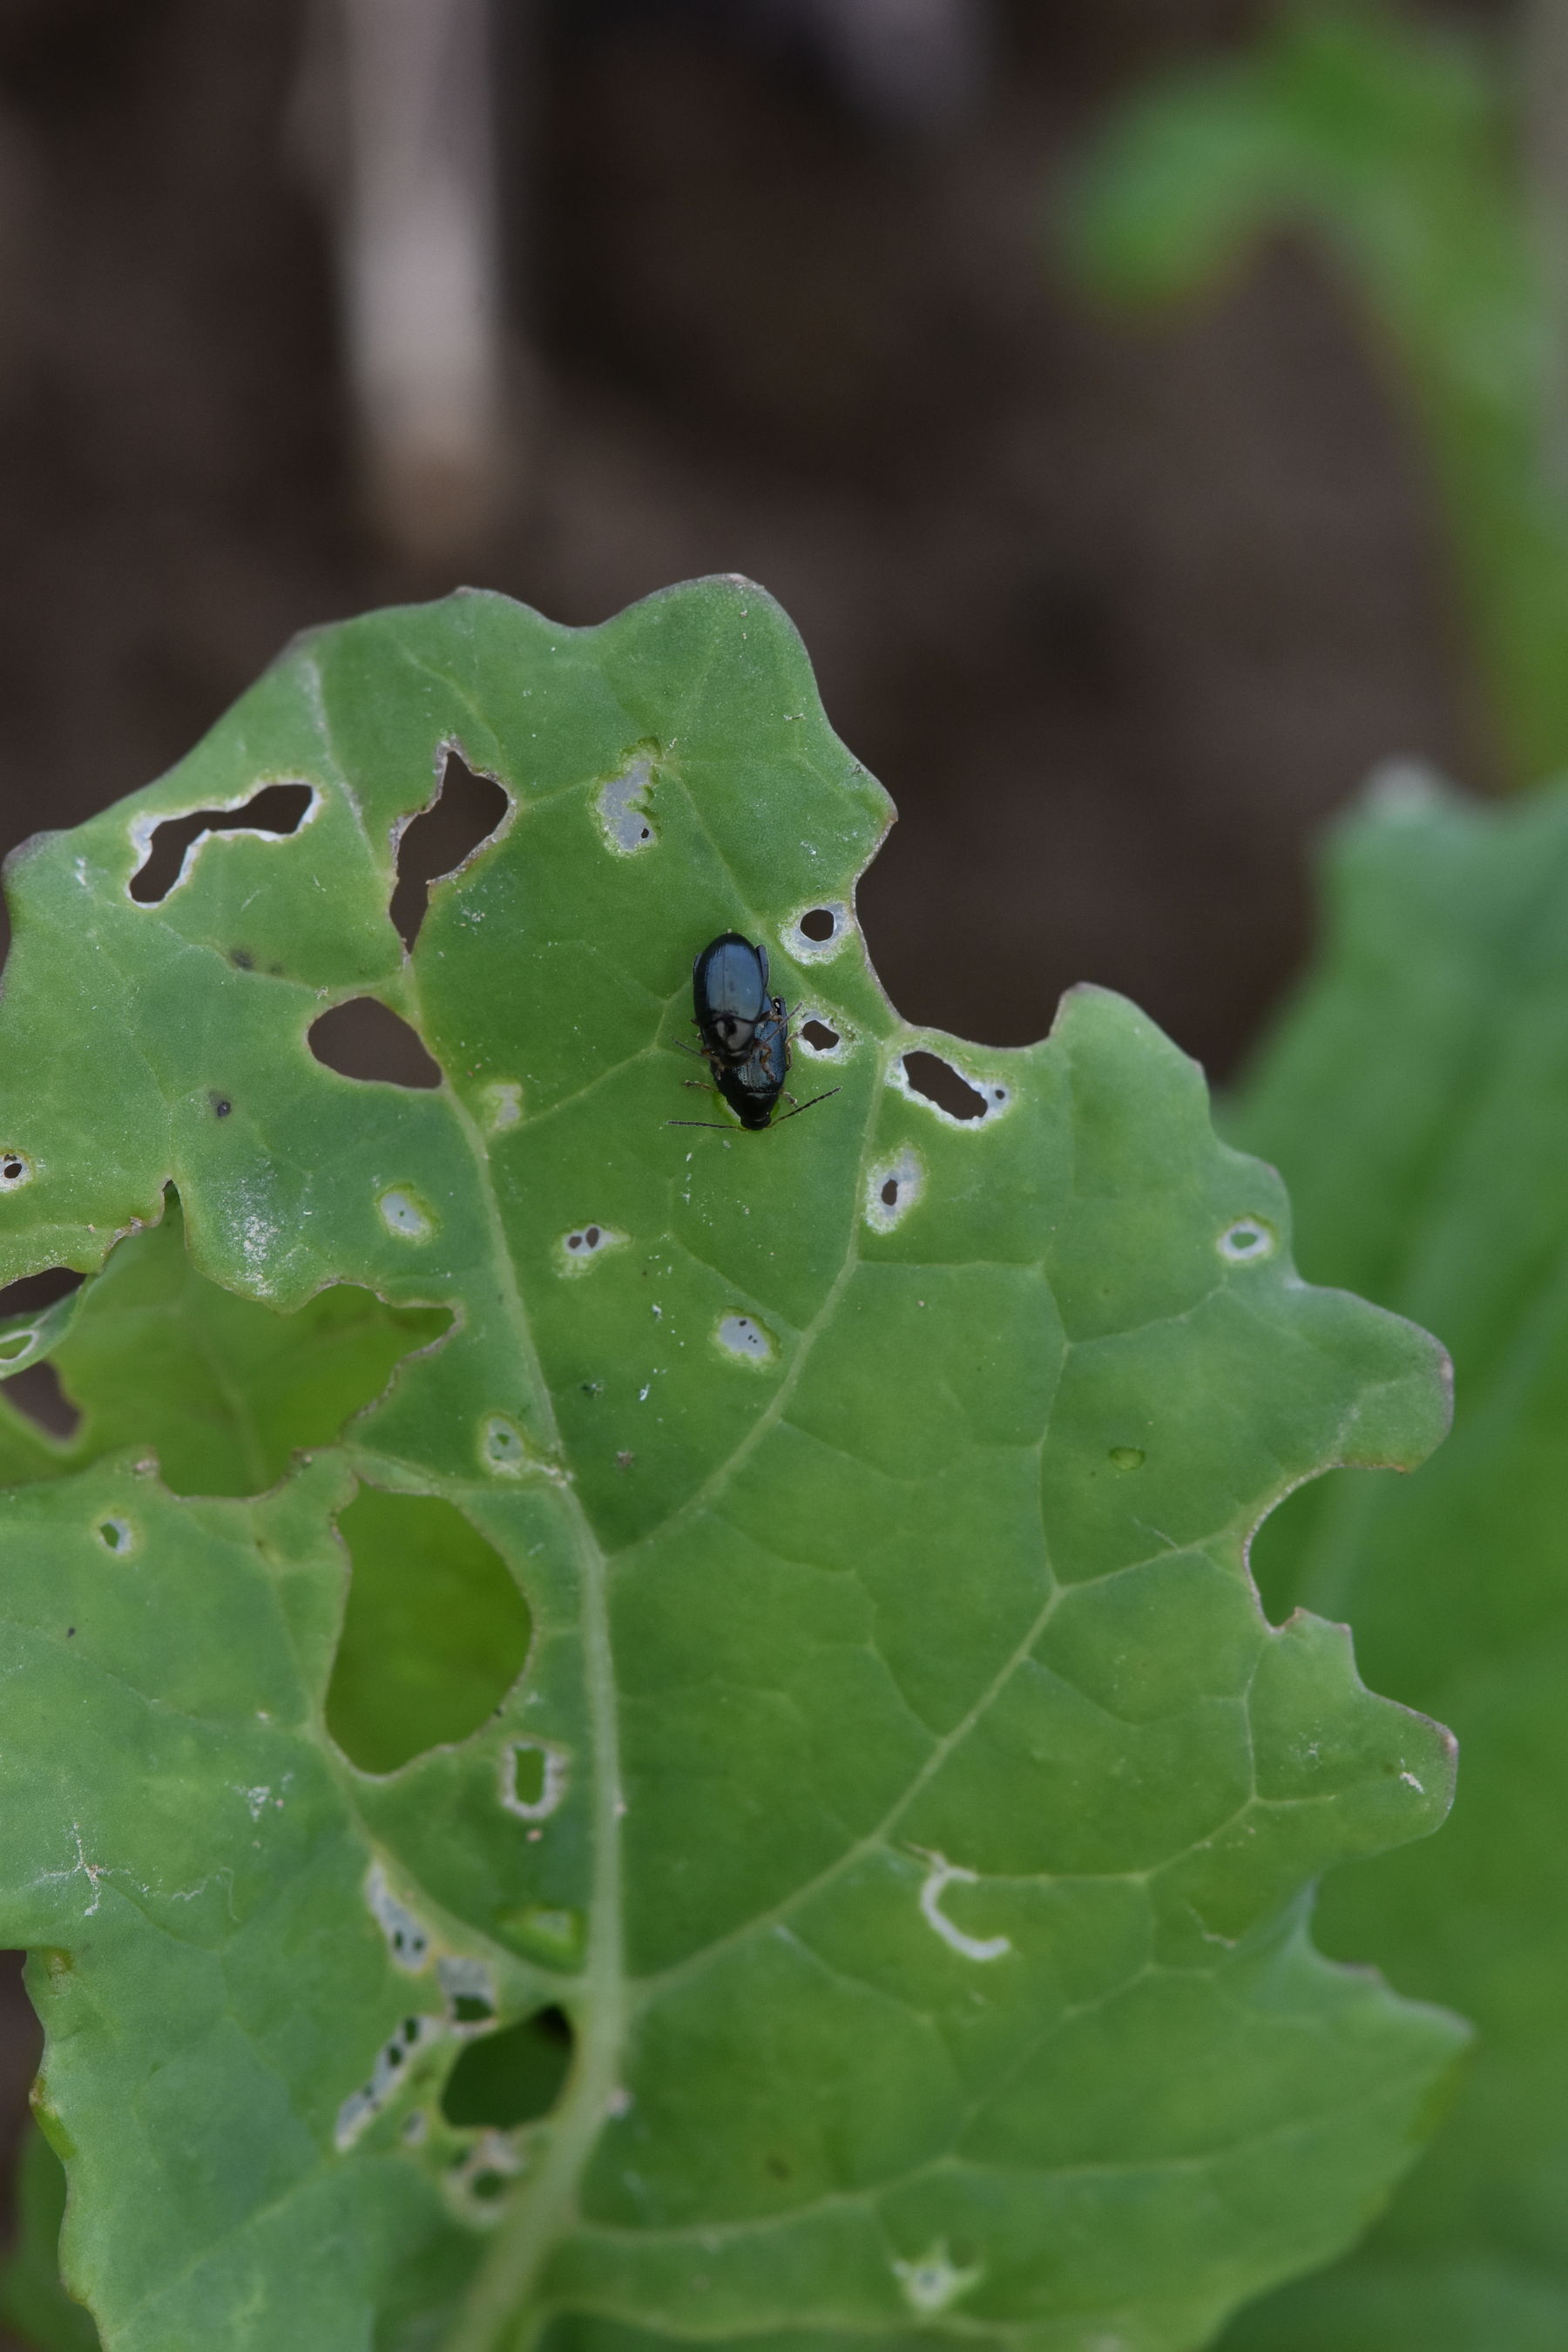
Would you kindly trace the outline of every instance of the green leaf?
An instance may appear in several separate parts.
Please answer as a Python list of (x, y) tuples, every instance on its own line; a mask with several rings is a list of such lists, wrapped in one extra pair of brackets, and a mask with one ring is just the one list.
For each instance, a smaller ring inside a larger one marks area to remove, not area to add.
[(88, 2312), (64, 2292), (57, 2274), (57, 2246), (67, 2196), (63, 2166), (40, 2132), (33, 2128), (23, 2141), (16, 2179), (16, 2240), (0, 2283), (0, 2316), (41, 2352), (100, 2352), (100, 2340)]
[[(303, 640), (169, 778), (14, 868), (15, 940), (0, 1023), (1, 1278), (111, 1258), (57, 1354), (95, 1457), (0, 1496), (0, 1646), (6, 1671), (0, 1934), (28, 1946), (48, 2042), (41, 2114), (71, 2183), (62, 2262), (113, 2352), (514, 2347), (546, 2319), (575, 2338), (1015, 2335), (1035, 2352), (1193, 2347), (1241, 2297), (1342, 2247), (1412, 2154), (1462, 2029), (1312, 1951), (1302, 1892), (1321, 1869), (1429, 1831), (1447, 1805), (1447, 1736), (1361, 1687), (1344, 1631), (1304, 1617), (1270, 1631), (1245, 1569), (1260, 1516), (1327, 1463), (1410, 1463), (1442, 1433), (1441, 1356), (1412, 1326), (1295, 1277), (1279, 1181), (1213, 1138), (1201, 1074), (1122, 1000), (1078, 991), (1043, 1045), (993, 1052), (907, 1028), (885, 1003), (851, 910), (889, 806), (827, 730), (798, 640), (762, 591), (729, 579), (678, 589), (578, 633), (487, 594), (376, 616)], [(688, 1091), (691, 955), (729, 926), (766, 945), (820, 1108), (753, 1135)], [(387, 919), (396, 841), (455, 751), (507, 793), (500, 831), (432, 899), (411, 958)], [(367, 993), (413, 1025), (445, 1076), (435, 1090), (354, 1080), (313, 1057), (308, 1034), (326, 1008)], [(294, 832), (215, 835), (160, 899), (132, 888), (161, 821), (287, 783), (309, 810)], [(903, 1060), (926, 1050), (963, 1074), (977, 1117), (940, 1111)], [(308, 1391), (346, 1291), (357, 1322), (341, 1370)], [(189, 1262), (156, 1222), (176, 1186)]]
[[(284, 1475), (295, 1450), (332, 1442), (350, 1418), (384, 1391), (400, 1360), (446, 1332), (451, 1318), (441, 1310), (388, 1307), (366, 1289), (339, 1286), (322, 1291), (290, 1318), (225, 1291), (198, 1275), (184, 1250), (184, 1219), (174, 1198), (162, 1223), (115, 1250), (101, 1276), (60, 1301), (44, 1316), (0, 1326), (0, 1380), (50, 1355), (67, 1400), (82, 1415), (74, 1435), (10, 1466), (13, 1482), (79, 1465), (128, 1444), (152, 1446), (168, 1483), (182, 1493), (241, 1494), (258, 1492)], [(6, 1364), (5, 1334), (25, 1344)]]
[(1065, 222), (1070, 248), (1088, 282), (1118, 301), (1145, 303), (1189, 298), (1231, 275), (1266, 234), (1305, 236), (1364, 316), (1374, 362), (1394, 374), (1437, 487), (1508, 771), (1528, 785), (1568, 765), (1568, 675), (1560, 652), (1568, 630), (1568, 514), (1560, 450), (1552, 445), (1556, 332), (1538, 235), (1510, 124), (1514, 79), (1496, 52), (1437, 25), (1376, 5), (1315, 0), (1273, 11), (1248, 48), (1219, 64), (1163, 76), (1111, 112), (1069, 197)]
[(1465, 1748), (1464, 1799), (1438, 1844), (1331, 1879), (1320, 1917), (1331, 1949), (1373, 1958), (1402, 1985), (1476, 2019), (1480, 2046), (1455, 2111), (1378, 2229), (1349, 2263), (1250, 2312), (1226, 2342), (1258, 2352), (1546, 2352), (1568, 2340), (1568, 2269), (1561, 2231), (1568, 1913), (1556, 1862), (1568, 1784), (1562, 1534), (1568, 1497), (1562, 1434), (1568, 1410), (1568, 973), (1562, 912), (1568, 889), (1568, 798), (1556, 790), (1503, 815), (1406, 775), (1392, 775), (1334, 841), (1324, 957), (1237, 1109), (1237, 1130), (1289, 1177), (1309, 1272), (1355, 1285), (1428, 1322), (1451, 1343), (1458, 1379), (1457, 1430), (1435, 1461), (1408, 1483), (1337, 1476), (1292, 1501), (1258, 1543), (1258, 1559), (1269, 1599), (1352, 1615), (1360, 1651), (1381, 1685), (1454, 1722)]

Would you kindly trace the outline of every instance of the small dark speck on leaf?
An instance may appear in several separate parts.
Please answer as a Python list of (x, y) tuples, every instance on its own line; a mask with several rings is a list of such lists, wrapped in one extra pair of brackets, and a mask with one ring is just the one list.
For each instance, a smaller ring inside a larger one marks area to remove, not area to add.
[(596, 1381), (589, 1381), (582, 1383), (583, 1392), (590, 1396), (595, 1396), (603, 1392), (604, 1382)]
[(216, 1117), (221, 1119), (230, 1116), (232, 1105), (228, 1098), (215, 1094), (212, 1098), (212, 1107)]
[(66, 1629), (68, 1637), (73, 1637), (77, 1629), (73, 1626), (70, 1626)]
[(248, 950), (241, 948), (237, 948), (231, 950), (230, 961), (236, 968), (241, 971), (249, 971), (254, 969), (254, 958)]

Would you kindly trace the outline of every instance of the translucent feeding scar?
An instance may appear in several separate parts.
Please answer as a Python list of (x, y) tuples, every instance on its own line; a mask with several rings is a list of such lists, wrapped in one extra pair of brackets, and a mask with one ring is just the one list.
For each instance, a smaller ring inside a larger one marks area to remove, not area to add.
[(927, 1922), (952, 1949), (972, 1961), (987, 1962), (1000, 1958), (1013, 1948), (1006, 1935), (977, 1939), (959, 1928), (940, 1908), (941, 1897), (950, 1884), (978, 1885), (979, 1873), (952, 1864), (937, 1852), (915, 1848), (930, 1867), (918, 1898), (921, 1911)]

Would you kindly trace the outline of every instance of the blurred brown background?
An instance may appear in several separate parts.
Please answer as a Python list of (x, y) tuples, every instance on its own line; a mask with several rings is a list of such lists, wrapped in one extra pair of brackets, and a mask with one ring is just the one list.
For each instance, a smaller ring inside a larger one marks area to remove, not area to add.
[[(1085, 976), (1126, 989), (1222, 1077), (1275, 1002), (1307, 943), (1306, 846), (1374, 761), (1416, 751), (1485, 784), (1488, 756), (1466, 697), (1426, 488), (1351, 320), (1307, 257), (1280, 248), (1217, 306), (1161, 331), (1099, 316), (1066, 282), (1051, 242), (1051, 191), (1110, 99), (1159, 65), (1246, 37), (1260, 9), (1208, 0), (496, 0), (491, 104), (505, 293), (501, 438), (512, 454), (470, 528), (378, 527), (367, 503), (331, 223), (342, 218), (343, 58), (322, 0), (0, 0), (0, 847), (85, 816), (174, 761), (297, 627), (471, 579), (584, 624), (671, 580), (715, 569), (749, 572), (783, 599), (812, 649), (835, 724), (895, 794), (902, 820), (863, 894), (872, 952), (904, 1013), (994, 1043), (1041, 1034), (1062, 986)], [(19, 1992), (0, 2041), (0, 2095), (14, 2111), (31, 2061)], [(459, 155), (485, 147), (479, 119), (454, 126)], [(902, 10), (904, 48), (876, 48)]]
[(1050, 235), (1051, 188), (1110, 96), (1171, 58), (1244, 37), (1260, 12), (1218, 0), (1023, 0), (974, 10), (984, 46), (952, 105), (868, 96), (821, 32), (837, 0), (503, 0), (494, 116), (502, 188), (515, 466), (479, 534), (423, 562), (394, 553), (365, 520), (318, 167), (310, 169), (310, 45), (300, 0), (0, 0), (0, 839), (75, 821), (159, 772), (300, 625), (477, 579), (580, 624), (682, 575), (741, 569), (774, 590), (805, 634), (835, 723), (898, 799), (902, 820), (864, 894), (873, 952), (905, 1013), (998, 1043), (1040, 1034), (1063, 985), (1086, 976), (1127, 989), (1217, 1073), (1227, 1069), (1303, 950), (1303, 844), (1375, 759), (1415, 750), (1475, 775), (1480, 761), (1447, 656), (1446, 588), (1414, 461), (1343, 310), (1305, 257), (1282, 249), (1219, 307), (1167, 331), (1098, 317), (1064, 280)]

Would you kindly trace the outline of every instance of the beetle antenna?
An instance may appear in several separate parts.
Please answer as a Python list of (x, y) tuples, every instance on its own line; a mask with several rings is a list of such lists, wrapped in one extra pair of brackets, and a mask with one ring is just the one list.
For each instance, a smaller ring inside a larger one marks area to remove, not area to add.
[(665, 1121), (669, 1127), (699, 1129), (726, 1133), (743, 1131), (731, 1126), (727, 1123), (671, 1120)]
[(836, 1096), (842, 1088), (835, 1087), (817, 1097), (811, 1098), (804, 1104), (798, 1104), (790, 1111), (784, 1114), (783, 1119), (773, 1119), (769, 1126), (776, 1126), (809, 1108)]

